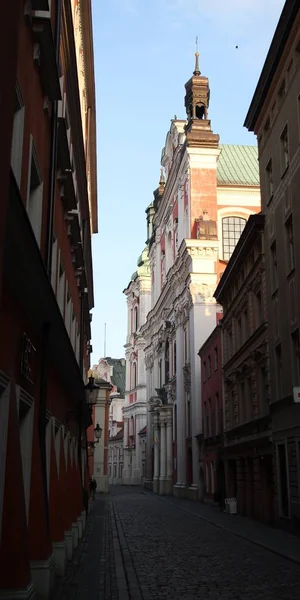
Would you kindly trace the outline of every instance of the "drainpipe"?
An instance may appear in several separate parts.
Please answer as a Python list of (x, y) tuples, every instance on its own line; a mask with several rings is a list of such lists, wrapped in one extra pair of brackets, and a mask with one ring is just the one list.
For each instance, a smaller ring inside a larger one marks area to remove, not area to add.
[[(51, 281), (52, 263), (52, 245), (54, 218), (55, 196), (57, 161), (57, 150), (58, 128), (58, 101), (54, 100), (52, 104), (51, 131), (50, 167), (49, 170), (50, 174), (49, 181), (49, 196), (47, 222), (48, 224), (46, 246), (46, 266), (49, 277)], [(57, 0), (56, 3), (55, 28), (55, 50), (57, 67), (59, 70), (60, 56), (60, 39), (61, 29), (62, 7), (62, 0)]]

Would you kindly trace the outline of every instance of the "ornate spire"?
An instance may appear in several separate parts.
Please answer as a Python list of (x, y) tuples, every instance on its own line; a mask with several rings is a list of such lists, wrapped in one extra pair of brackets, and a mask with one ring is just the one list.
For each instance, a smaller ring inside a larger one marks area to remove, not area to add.
[(199, 60), (198, 43), (198, 35), (196, 38), (196, 44), (195, 61), (195, 69), (193, 73), (195, 76), (199, 76), (201, 73), (199, 67)]

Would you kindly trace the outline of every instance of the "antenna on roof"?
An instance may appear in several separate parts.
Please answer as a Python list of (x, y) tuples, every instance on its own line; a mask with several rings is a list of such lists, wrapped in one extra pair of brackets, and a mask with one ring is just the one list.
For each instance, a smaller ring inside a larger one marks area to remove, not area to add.
[(106, 322), (104, 325), (104, 359), (106, 356)]

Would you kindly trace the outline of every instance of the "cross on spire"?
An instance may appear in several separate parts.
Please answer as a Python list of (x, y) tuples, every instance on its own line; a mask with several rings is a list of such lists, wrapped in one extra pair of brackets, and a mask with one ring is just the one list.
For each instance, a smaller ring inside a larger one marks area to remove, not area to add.
[(199, 67), (199, 60), (198, 43), (198, 36), (196, 36), (196, 44), (195, 61), (195, 69), (193, 73), (196, 77), (197, 76), (201, 74)]

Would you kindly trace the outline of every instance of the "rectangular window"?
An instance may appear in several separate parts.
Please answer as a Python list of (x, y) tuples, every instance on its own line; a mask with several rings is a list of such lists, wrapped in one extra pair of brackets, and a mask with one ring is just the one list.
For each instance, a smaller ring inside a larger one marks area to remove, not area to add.
[(271, 111), (271, 122), (273, 123), (274, 120), (276, 115), (276, 100), (272, 106)]
[(215, 432), (217, 436), (220, 432), (220, 412), (219, 399), (219, 395), (217, 392), (215, 400)]
[(273, 185), (273, 176), (272, 159), (270, 159), (267, 165), (266, 170), (266, 185), (267, 199), (269, 200), (272, 198), (274, 190)]
[(294, 249), (293, 228), (293, 224), (292, 217), (290, 217), (286, 223), (285, 225), (286, 241), (287, 257), (287, 261), (288, 273), (295, 267), (295, 256)]
[(119, 464), (119, 477), (121, 480), (122, 476), (123, 468), (123, 464)]
[(274, 291), (278, 289), (278, 276), (277, 259), (277, 255), (276, 242), (273, 242), (270, 249), (271, 259), (271, 274), (273, 291)]
[(280, 344), (275, 347), (275, 355), (276, 373), (277, 393), (277, 399), (280, 399), (282, 396), (282, 353), (281, 346)]
[(289, 147), (288, 130), (288, 126), (286, 125), (282, 133), (280, 138), (281, 154), (281, 168), (283, 174), (289, 165)]
[(263, 313), (262, 296), (260, 291), (259, 291), (254, 294), (254, 302), (255, 320), (256, 328), (258, 328), (262, 323), (264, 319), (263, 317)]
[(277, 445), (277, 463), (278, 473), (279, 495), (279, 512), (282, 517), (290, 517), (290, 511), (289, 490), (287, 458), (286, 447), (285, 443), (281, 443)]
[(21, 92), (18, 83), (17, 83), (15, 91), (14, 108), (13, 133), (12, 134), (11, 157), (11, 166), (17, 183), (20, 188), (21, 182), (22, 159), (23, 149), (24, 125), (25, 113), (25, 106), (24, 108)]
[(208, 379), (211, 375), (211, 358), (209, 354), (208, 358), (207, 369), (207, 373)]
[(211, 437), (212, 435), (212, 409), (211, 400), (209, 397), (208, 406), (208, 437)]
[(270, 130), (270, 117), (267, 117), (267, 118), (264, 125), (264, 131), (267, 132)]
[(297, 330), (293, 332), (291, 336), (292, 346), (292, 368), (293, 382), (294, 386), (299, 386), (300, 382), (300, 348), (299, 331), (297, 328)]
[(202, 363), (203, 367), (203, 382), (207, 381), (206, 380), (206, 363), (205, 361)]
[(294, 70), (293, 67), (293, 59), (291, 59), (287, 69), (287, 83), (290, 84), (291, 82)]
[(30, 151), (29, 170), (27, 200), (27, 210), (30, 222), (38, 244), (40, 247), (41, 239), (42, 220), (43, 198), (43, 185), (35, 148), (32, 136), (31, 135), (30, 144)]
[(281, 83), (278, 93), (278, 96), (281, 101), (285, 96), (286, 90), (286, 85), (285, 78), (284, 78)]
[(214, 369), (217, 370), (218, 368), (218, 351), (217, 347), (215, 348), (214, 349)]

